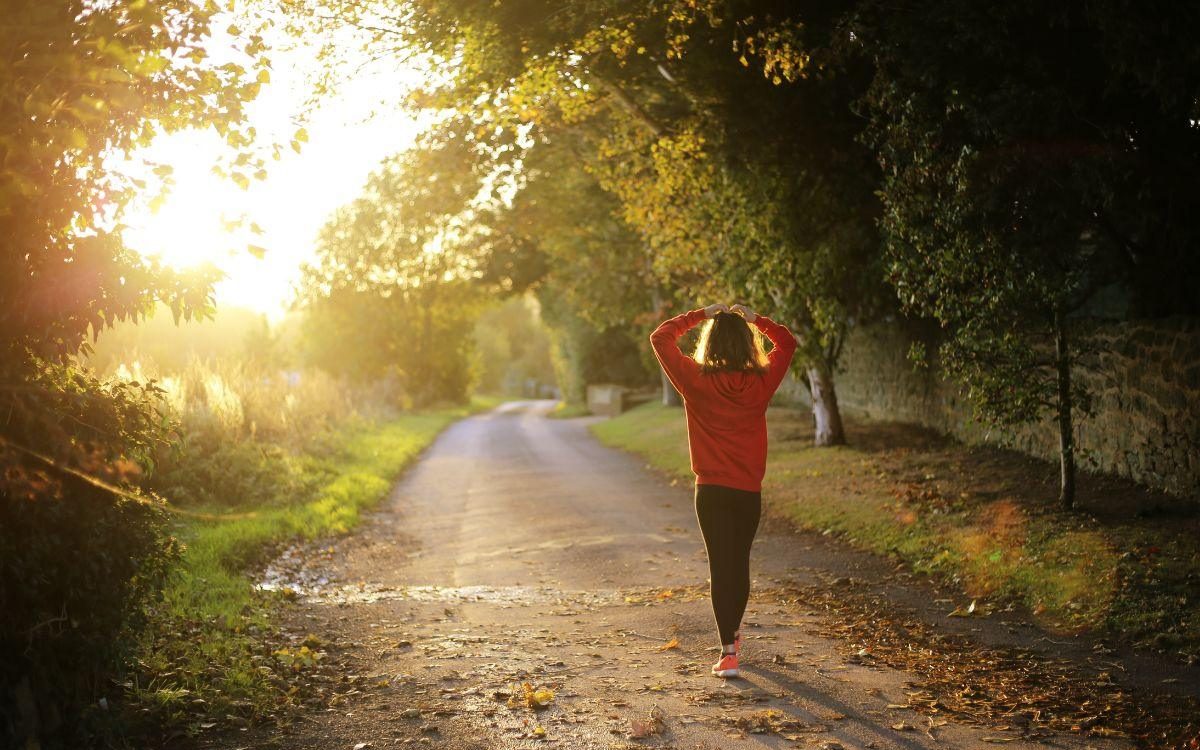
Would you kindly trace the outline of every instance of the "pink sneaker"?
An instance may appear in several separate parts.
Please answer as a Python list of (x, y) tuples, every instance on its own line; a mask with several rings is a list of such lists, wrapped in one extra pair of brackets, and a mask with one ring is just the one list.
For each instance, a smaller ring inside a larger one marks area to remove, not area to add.
[(724, 678), (737, 677), (739, 673), (738, 664), (738, 657), (736, 653), (728, 654), (722, 654), (721, 658), (712, 668), (712, 673), (716, 676)]

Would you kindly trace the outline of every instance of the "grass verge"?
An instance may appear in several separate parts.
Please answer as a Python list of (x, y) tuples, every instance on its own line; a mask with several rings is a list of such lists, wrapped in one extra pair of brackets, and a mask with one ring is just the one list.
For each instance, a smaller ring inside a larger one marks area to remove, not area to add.
[(176, 534), (187, 547), (140, 642), (138, 666), (126, 688), (138, 733), (164, 727), (171, 733), (193, 734), (212, 719), (219, 718), (225, 723), (251, 722), (296, 702), (297, 687), (292, 677), (295, 656), (272, 651), (272, 605), (287, 594), (270, 594), (257, 590), (251, 572), (289, 541), (345, 533), (358, 524), (362, 514), (383, 500), (398, 476), (444, 427), (460, 418), (498, 405), (500, 397), (476, 397), (467, 405), (405, 415), (386, 421), (346, 424), (319, 443), (327, 448), (319, 454), (289, 454), (282, 458), (308, 479), (288, 486), (313, 486), (303, 497), (281, 497), (255, 507), (214, 508), (210, 517), (198, 512), (180, 516)]
[(559, 401), (552, 410), (547, 413), (547, 416), (553, 418), (571, 418), (590, 415), (591, 413), (586, 404), (569, 404), (564, 401)]
[[(789, 517), (801, 528), (839, 536), (860, 549), (905, 560), (912, 568), (952, 582), (983, 605), (1015, 602), (1024, 605), (1045, 628), (1064, 633), (1094, 629), (1121, 642), (1168, 653), (1192, 664), (1200, 658), (1200, 551), (1195, 543), (1200, 525), (1196, 515), (1138, 517), (1134, 511), (1181, 504), (1114, 477), (1080, 476), (1080, 512), (1059, 512), (1055, 503), (1057, 467), (1009, 451), (970, 447), (910, 426), (847, 420), (848, 446), (813, 448), (811, 418), (807, 411), (772, 407), (768, 416), (770, 451), (762, 495), (769, 510)], [(650, 465), (679, 480), (692, 482), (683, 410), (650, 403), (590, 427), (604, 443), (642, 455)]]

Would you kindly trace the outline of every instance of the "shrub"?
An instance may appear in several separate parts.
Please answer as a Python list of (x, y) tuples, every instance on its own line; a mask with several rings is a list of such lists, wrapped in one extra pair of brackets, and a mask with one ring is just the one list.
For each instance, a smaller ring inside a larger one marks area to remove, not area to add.
[(156, 491), (178, 506), (199, 507), (266, 507), (293, 497), (306, 497), (323, 477), (318, 472), (302, 470), (298, 463), (301, 459), (276, 445), (246, 440), (225, 440), (211, 433), (193, 432), (185, 435), (182, 451), (176, 459), (163, 459), (155, 476), (147, 483)]
[(149, 601), (158, 596), (167, 571), (178, 557), (177, 543), (167, 532), (167, 518), (161, 500), (123, 497), (67, 474), (62, 478), (59, 491), (31, 497), (0, 489), (0, 611), (5, 615), (0, 621), (0, 745), (38, 736), (43, 746), (77, 746), (105, 725), (105, 707), (121, 692), (114, 686)]

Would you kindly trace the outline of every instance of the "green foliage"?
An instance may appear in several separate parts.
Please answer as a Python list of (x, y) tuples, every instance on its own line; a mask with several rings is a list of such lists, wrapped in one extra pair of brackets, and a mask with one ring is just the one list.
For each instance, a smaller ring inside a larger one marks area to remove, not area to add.
[[(614, 118), (600, 145), (600, 158), (593, 167), (606, 187), (621, 199), (626, 221), (644, 235), (654, 250), (655, 269), (665, 279), (669, 268), (694, 298), (738, 298), (788, 324), (801, 337), (799, 364), (835, 363), (847, 325), (876, 315), (885, 300), (878, 265), (878, 238), (872, 223), (879, 210), (873, 192), (877, 175), (868, 150), (854, 140), (862, 125), (848, 107), (856, 90), (851, 72), (795, 75), (786, 87), (743, 64), (733, 54), (747, 35), (778, 34), (786, 21), (759, 22), (722, 7), (723, 23), (696, 23), (683, 42), (676, 36), (669, 82), (650, 73), (615, 73), (600, 62), (594, 72), (626, 95), (654, 106), (646, 109), (657, 129), (631, 118)], [(813, 51), (825, 42), (817, 24), (789, 32)], [(797, 59), (775, 64), (798, 71), (808, 53), (796, 50)]]
[(27, 359), (20, 363), (9, 360), (8, 365), (23, 365), (29, 368), (20, 383), (3, 389), (9, 396), (6, 420), (0, 436), (0, 456), (10, 468), (0, 482), (0, 489), (33, 501), (45, 491), (55, 494), (55, 478), (64, 470), (91, 472), (108, 479), (125, 479), (138, 474), (138, 467), (127, 462), (132, 461), (152, 466), (152, 452), (168, 443), (172, 422), (163, 401), (163, 389), (154, 382), (106, 380), (83, 368), (58, 365), (31, 355), (26, 349)]
[[(112, 214), (127, 203), (140, 181), (106, 169), (105, 159), (148, 143), (157, 132), (215, 125), (236, 149), (250, 143), (241, 126), (242, 104), (257, 94), (256, 72), (239, 63), (211, 64), (203, 51), (216, 8), (183, 1), (45, 4), (25, 0), (5, 8), (8, 21), (0, 30), (0, 46), (19, 51), (0, 81), (3, 101), (21, 103), (5, 112), (3, 149), (6, 156), (0, 178), (0, 225), (9, 248), (0, 259), (0, 323), (4, 359), (12, 363), (29, 361), (25, 348), (55, 364), (84, 348), (89, 330), (94, 334), (116, 321), (143, 316), (158, 298), (168, 305), (177, 318), (189, 318), (208, 309), (214, 268), (184, 274), (143, 259), (124, 248)], [(261, 40), (249, 39), (240, 49), (247, 62), (260, 65)]]
[(869, 1), (848, 25), (855, 41), (853, 54), (868, 58), (876, 71), (862, 102), (872, 124), (863, 137), (876, 151), (884, 173), (881, 190), (889, 276), (905, 311), (937, 319), (948, 332), (938, 356), (944, 371), (964, 385), (981, 418), (1002, 425), (1040, 420), (1048, 411), (1058, 417), (1063, 465), (1061, 499), (1069, 506), (1074, 498), (1073, 409), (1087, 409), (1088, 395), (1072, 372), (1087, 349), (1077, 322), (1099, 291), (1117, 286), (1142, 310), (1196, 311), (1194, 288), (1200, 274), (1194, 248), (1200, 237), (1196, 191), (1182, 188), (1200, 178), (1200, 153), (1194, 129), (1196, 80), (1176, 82), (1193, 92), (1184, 105), (1176, 91), (1145, 87), (1152, 67), (1159, 64), (1200, 74), (1200, 59), (1192, 48), (1172, 42), (1150, 53), (1152, 64), (1130, 58), (1127, 44), (1158, 37), (1164, 27), (1195, 28), (1200, 13), (1192, 6), (1173, 6), (1165, 17), (1121, 3), (1069, 3), (1051, 12), (1042, 4), (1013, 0), (980, 10), (948, 2), (927, 3), (912, 12)]
[[(375, 25), (371, 5), (332, 3), (333, 16), (376, 29), (368, 48), (397, 42), (425, 52), (442, 75), (411, 97), (412, 107), (447, 115), (454, 125), (437, 135), (518, 194), (498, 214), (489, 253), (504, 247), (502, 268), (545, 257), (546, 272), (583, 318), (630, 298), (650, 316), (699, 299), (736, 297), (788, 323), (802, 338), (798, 362), (807, 369), (815, 402), (825, 398), (847, 328), (890, 311), (884, 273), (908, 313), (936, 317), (950, 332), (939, 362), (967, 385), (982, 417), (1002, 423), (1033, 420), (1057, 402), (1087, 403), (1069, 375), (1081, 353), (1071, 317), (1089, 310), (1098, 289), (1123, 294), (1145, 312), (1195, 312), (1197, 211), (1196, 84), (1200, 55), (1176, 30), (1196, 28), (1200, 11), (1184, 3), (1161, 9), (1118, 1), (1055, 6), (1011, 0), (981, 10), (940, 1), (912, 10), (873, 0), (853, 0), (796, 7), (764, 2), (556, 3), (552, 13), (538, 0), (494, 4), (469, 0), (410, 0)], [(537, 235), (570, 215), (582, 229), (571, 243)], [(621, 231), (598, 253), (590, 239), (615, 217)], [(1048, 353), (1057, 340), (1065, 343), (1064, 356)], [(887, 256), (881, 254), (879, 228), (887, 234)], [(586, 173), (607, 195), (599, 201)]]
[(220, 6), (186, 0), (48, 3), (20, 0), (6, 4), (0, 47), (6, 51), (0, 90), (0, 238), (0, 414), (0, 485), (4, 626), (0, 696), (8, 713), (16, 690), (34, 706), (3, 724), (4, 740), (74, 741), (87, 728), (80, 716), (111, 688), (109, 682), (132, 617), (153, 593), (172, 551), (155, 501), (129, 490), (154, 453), (169, 441), (172, 425), (154, 382), (104, 380), (73, 362), (104, 329), (119, 321), (140, 319), (162, 301), (178, 321), (209, 314), (215, 268), (178, 273), (123, 247), (121, 210), (146, 182), (109, 168), (120, 156), (149, 143), (158, 132), (215, 126), (245, 165), (254, 166), (242, 105), (257, 94), (265, 61), (261, 36), (239, 39), (234, 61), (210, 61), (204, 48)]
[(303, 467), (281, 447), (252, 441), (230, 441), (218, 439), (220, 434), (192, 433), (183, 440), (179, 448), (181, 459), (166, 462), (151, 483), (155, 491), (171, 499), (172, 503), (184, 507), (206, 507), (250, 505), (265, 506), (292, 495), (302, 496), (311, 490), (311, 482), (321, 480), (321, 472)]
[[(58, 3), (19, 2), (7, 8), (0, 43), (5, 49), (19, 50), (0, 79), (0, 99), (20, 104), (5, 110), (0, 149), (5, 155), (0, 173), (0, 228), (7, 244), (0, 256), (0, 409), (7, 417), (0, 429), (0, 464), (9, 469), (1, 474), (0, 488), (21, 495), (38, 493), (30, 474), (53, 465), (91, 472), (119, 460), (146, 461), (153, 445), (162, 441), (166, 424), (154, 383), (108, 383), (73, 364), (73, 356), (91, 351), (87, 340), (118, 321), (140, 319), (159, 301), (171, 309), (177, 321), (211, 312), (212, 267), (183, 274), (143, 259), (123, 246), (116, 218), (140, 182), (106, 169), (106, 160), (148, 142), (157, 132), (216, 125), (239, 150), (250, 142), (240, 127), (243, 103), (258, 93), (252, 70), (239, 63), (209, 64), (203, 50), (217, 6), (172, 2)], [(250, 64), (260, 64), (261, 40), (249, 39), (239, 48)]]
[(6, 612), (0, 624), (0, 737), (6, 744), (30, 731), (41, 738), (44, 746), (82, 746), (105, 720), (96, 700), (116, 697), (108, 678), (122, 671), (148, 607), (157, 599), (168, 570), (178, 556), (178, 547), (168, 532), (165, 512), (160, 502), (121, 497), (70, 475), (60, 483), (58, 496), (44, 495), (31, 499), (0, 490), (0, 610)]
[(610, 326), (647, 324), (646, 311), (650, 309), (661, 285), (652, 271), (652, 253), (637, 232), (619, 217), (620, 202), (580, 165), (578, 151), (582, 147), (565, 133), (562, 138), (548, 139), (523, 153), (519, 189), (508, 204), (494, 207), (488, 229), (495, 236), (517, 241), (535, 250), (542, 259), (540, 274), (528, 282), (538, 286), (538, 297), (554, 299), (546, 304), (557, 308), (568, 307), (598, 330)]
[(871, 2), (850, 27), (877, 71), (863, 102), (873, 123), (867, 135), (884, 167), (883, 195), (892, 277), (902, 302), (923, 307), (952, 327), (963, 318), (1000, 318), (992, 328), (1014, 330), (1021, 317), (1046, 324), (1056, 311), (1078, 310), (1097, 289), (1116, 280), (1135, 294), (1139, 310), (1194, 311), (1195, 294), (1171, 292), (1180, 282), (1164, 271), (1193, 280), (1198, 270), (1192, 249), (1200, 232), (1195, 211), (1178, 203), (1196, 200), (1192, 190), (1184, 198), (1177, 189), (1200, 174), (1200, 154), (1187, 115), (1172, 108), (1195, 107), (1187, 85), (1170, 92), (1145, 87), (1149, 68), (1200, 71), (1200, 61), (1192, 47), (1167, 41), (1146, 60), (1125, 56), (1123, 46), (1161, 36), (1165, 27), (1194, 28), (1199, 12), (1190, 6), (1172, 7), (1169, 22), (1158, 13), (1117, 3), (1070, 4), (1051, 14), (1041, 4), (1013, 1), (977, 13), (951, 3), (927, 3), (916, 13), (901, 13)]
[(442, 283), (430, 281), (413, 290), (400, 290), (386, 297), (374, 292), (335, 292), (327, 298), (309, 301), (302, 329), (304, 333), (303, 351), (310, 363), (336, 376), (365, 387), (370, 381), (382, 381), (394, 396), (394, 406), (405, 409), (442, 400), (462, 402), (473, 384), (474, 373), (471, 367), (472, 338), (470, 334), (479, 302), (476, 290), (467, 282)]
[(475, 279), (482, 271), (469, 249), (477, 239), (470, 221), (470, 203), (479, 189), (478, 180), (460, 168), (463, 158), (451, 145), (410, 150), (388, 160), (371, 176), (362, 197), (337, 212), (321, 233), (317, 262), (304, 265), (303, 291), (299, 301), (305, 311), (305, 340), (310, 360), (328, 371), (360, 381), (389, 377), (398, 379), (405, 404), (425, 405), (440, 400), (464, 402), (475, 375), (470, 367), (473, 339), (467, 334), (482, 302)]
[(494, 207), (484, 218), (495, 248), (514, 244), (525, 247), (541, 259), (539, 276), (526, 279), (541, 302), (542, 318), (552, 331), (554, 371), (564, 398), (571, 404), (582, 403), (587, 382), (644, 383), (654, 363), (650, 354), (640, 355), (641, 341), (654, 324), (651, 312), (662, 288), (652, 272), (650, 255), (643, 240), (618, 216), (619, 202), (577, 163), (576, 145), (566, 140), (544, 142), (524, 155), (518, 190), (509, 203)]
[[(767, 311), (803, 335), (801, 358), (832, 373), (847, 325), (875, 314), (885, 300), (878, 265), (876, 169), (868, 150), (854, 139), (863, 123), (849, 108), (860, 76), (808, 75), (812, 50), (828, 44), (830, 8), (808, 14), (809, 26), (744, 7), (715, 2), (619, 3), (558, 3), (550, 14), (540, 1), (493, 4), (464, 0), (404, 3), (384, 35), (365, 42), (376, 49), (398, 41), (429, 52), (443, 75), (411, 98), (414, 108), (446, 113), (456, 125), (433, 134), (472, 156), (477, 173), (493, 175), (517, 192), (511, 201), (498, 201), (486, 252), (531, 261), (540, 251), (547, 267), (544, 279), (596, 328), (625, 324), (646, 332), (669, 306), (692, 306), (700, 299), (737, 299)], [(372, 15), (360, 5), (330, 7), (349, 23), (362, 23)], [(769, 57), (762, 70), (750, 69), (747, 56)]]
[[(398, 435), (382, 432), (376, 445), (356, 434), (370, 425), (362, 413), (389, 417), (370, 388), (351, 399), (345, 389), (317, 372), (301, 372), (295, 384), (245, 361), (203, 363), (193, 357), (183, 371), (163, 376), (152, 360), (138, 361), (101, 385), (118, 407), (135, 389), (130, 378), (156, 381), (156, 415), (171, 426), (171, 437), (146, 441), (140, 463), (155, 469), (144, 478), (134, 460), (104, 462), (100, 452), (81, 466), (92, 477), (123, 486), (134, 480), (171, 501), (166, 507), (151, 498), (129, 499), (68, 473), (63, 479), (35, 463), (17, 465), (26, 474), (0, 497), (0, 606), (19, 615), (5, 620), (0, 636), (2, 704), (0, 719), (18, 731), (35, 730), (46, 746), (75, 746), (113, 721), (121, 692), (113, 688), (111, 676), (127, 673), (135, 649), (144, 665), (173, 654), (178, 668), (188, 664), (187, 679), (239, 695), (270, 688), (248, 660), (252, 643), (220, 636), (224, 628), (268, 627), (263, 613), (243, 611), (248, 601), (242, 570), (272, 550), (263, 540), (348, 528), (357, 517), (357, 508), (385, 490), (388, 483), (368, 472), (349, 471), (345, 462), (356, 455), (400, 465), (452, 414), (408, 419)], [(161, 616), (180, 607), (179, 580), (189, 580), (196, 596), (221, 613), (221, 625), (179, 617), (164, 631)], [(155, 715), (168, 721), (195, 689), (158, 675), (151, 681)], [(187, 544), (181, 567), (167, 517), (193, 519), (230, 512), (248, 515), (240, 523), (191, 521), (181, 534)], [(199, 546), (193, 531), (211, 524), (222, 543)], [(207, 569), (190, 580), (182, 570), (201, 563), (228, 570), (223, 574)], [(161, 641), (152, 654), (144, 651), (148, 633), (160, 633)], [(32, 698), (33, 719), (18, 710), (22, 695)], [(98, 710), (98, 697), (106, 698), (112, 711)], [(217, 663), (227, 668), (221, 681), (214, 678)], [(145, 622), (147, 612), (157, 619), (153, 626)], [(131, 414), (143, 414), (135, 401)], [(159, 438), (150, 425), (145, 434)]]
[(562, 399), (570, 406), (582, 405), (586, 399), (586, 386), (590, 383), (616, 383), (631, 386), (643, 386), (653, 383), (644, 359), (644, 348), (636, 330), (626, 325), (607, 325), (601, 328), (584, 317), (559, 294), (552, 279), (538, 287), (538, 297), (542, 304), (542, 314), (549, 327), (553, 344), (552, 360)]
[(480, 372), (477, 388), (480, 392), (513, 395), (533, 395), (526, 392), (525, 385), (528, 380), (540, 385), (554, 385), (555, 379), (550, 353), (551, 343), (549, 335), (541, 319), (536, 301), (528, 295), (515, 295), (489, 309), (485, 309), (476, 322), (474, 330), (475, 350), (478, 356)]

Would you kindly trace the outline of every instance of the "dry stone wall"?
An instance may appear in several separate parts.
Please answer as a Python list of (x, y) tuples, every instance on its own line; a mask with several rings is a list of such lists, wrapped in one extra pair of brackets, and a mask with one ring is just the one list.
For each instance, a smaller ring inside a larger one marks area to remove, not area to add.
[[(1082, 468), (1123, 476), (1187, 500), (1200, 500), (1200, 321), (1188, 317), (1160, 320), (1097, 324), (1090, 338), (1096, 351), (1074, 375), (1090, 386), (1094, 397), (1092, 416), (1078, 420), (1076, 436)], [(937, 429), (970, 443), (999, 445), (1057, 461), (1057, 431), (1051, 422), (1005, 430), (990, 429), (974, 421), (971, 408), (954, 384), (943, 382), (934, 371), (915, 371), (907, 356), (911, 341), (924, 341), (933, 351), (936, 347), (937, 329), (921, 323), (900, 319), (854, 330), (845, 347), (836, 382), (839, 403), (846, 412), (870, 418), (909, 422)], [(799, 381), (789, 378), (779, 397), (807, 403), (807, 392)]]

